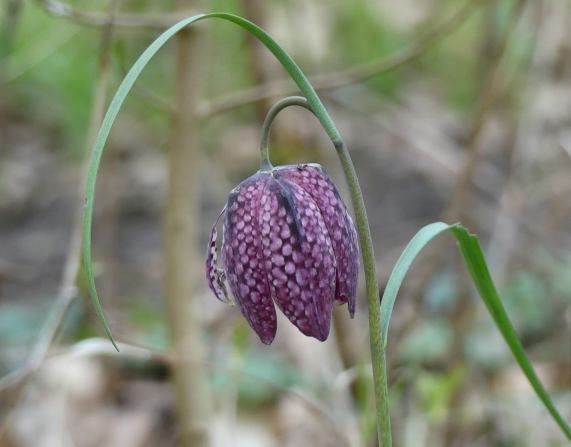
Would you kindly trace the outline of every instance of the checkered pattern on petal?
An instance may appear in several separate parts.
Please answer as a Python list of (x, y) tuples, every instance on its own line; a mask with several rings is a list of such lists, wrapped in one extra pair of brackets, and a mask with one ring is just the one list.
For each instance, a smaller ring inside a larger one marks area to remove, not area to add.
[(335, 253), (337, 279), (336, 284), (335, 299), (343, 303), (347, 302), (350, 315), (353, 316), (355, 311), (356, 292), (359, 268), (359, 252), (357, 234), (352, 220), (343, 202), (337, 189), (323, 168), (315, 164), (279, 167), (275, 172), (278, 177), (285, 178), (304, 189), (316, 203), (323, 217)]
[(259, 226), (260, 202), (267, 194), (267, 187), (270, 176), (266, 173), (259, 173), (244, 181), (231, 192), (227, 207), (226, 217), (224, 223), (224, 241), (222, 251), (222, 258), (229, 285), (244, 316), (250, 325), (258, 335), (263, 343), (270, 344), (274, 339), (277, 327), (275, 307), (272, 299), (261, 251), (262, 245)]
[(328, 338), (335, 285), (335, 263), (333, 251), (323, 219), (316, 204), (302, 188), (286, 180), (272, 180), (269, 185), (269, 194), (262, 197), (260, 218), (263, 255), (272, 296), (286, 317), (303, 333), (322, 341)]
[(213, 226), (211, 230), (207, 252), (205, 267), (206, 267), (206, 276), (209, 287), (220, 301), (227, 303), (232, 303), (233, 301), (229, 296), (227, 291), (224, 270), (217, 266), (217, 226), (221, 216), (225, 213), (227, 207), (224, 207)]

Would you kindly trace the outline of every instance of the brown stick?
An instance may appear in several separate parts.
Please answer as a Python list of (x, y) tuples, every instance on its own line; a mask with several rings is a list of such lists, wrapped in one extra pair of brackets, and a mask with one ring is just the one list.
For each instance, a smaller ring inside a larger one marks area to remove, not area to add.
[[(255, 85), (266, 85), (269, 81), (265, 64), (267, 60), (266, 48), (262, 45), (256, 37), (248, 33), (247, 40), (247, 44), (248, 62), (251, 79)], [(246, 18), (251, 21), (264, 28), (266, 23), (265, 16), (266, 4), (265, 0), (242, 0), (242, 6)], [(263, 123), (267, 111), (271, 105), (271, 98), (261, 98), (260, 100), (253, 103), (258, 118), (259, 124)]]
[[(484, 81), (480, 91), (479, 100), (469, 131), (466, 145), (468, 153), (460, 174), (457, 181), (448, 207), (443, 216), (445, 221), (454, 221), (459, 219), (463, 206), (470, 193), (473, 178), (480, 151), (480, 140), (493, 104), (498, 95), (500, 76), (500, 69), (510, 40), (526, 4), (526, 0), (518, 0), (507, 28), (497, 43), (497, 50), (493, 44), (496, 39), (491, 39), (492, 45), (491, 51), (486, 55), (490, 62), (486, 64), (490, 67), (485, 74)], [(450, 370), (458, 366), (464, 341), (469, 328), (469, 323), (473, 318), (474, 309), (473, 303), (470, 299), (470, 290), (465, 278), (459, 283), (459, 300), (452, 316), (453, 328), (455, 336), (451, 346), (452, 358)], [(445, 430), (443, 442), (444, 446), (452, 446), (457, 440), (459, 427), (455, 424), (448, 424)], [(467, 387), (460, 385), (454, 392), (450, 400), (450, 405), (454, 407), (459, 405)], [(486, 26), (486, 36), (493, 35), (492, 30), (494, 19), (498, 9), (498, 5), (493, 5), (490, 9), (490, 19)], [(431, 265), (439, 265), (439, 262)]]
[[(169, 180), (166, 203), (165, 228), (165, 272), (166, 308), (173, 352), (181, 361), (173, 368), (173, 376), (180, 433), (180, 445), (184, 447), (200, 447), (210, 445), (209, 427), (210, 417), (210, 402), (207, 383), (204, 372), (200, 365), (204, 358), (200, 320), (196, 311), (197, 307), (196, 293), (201, 262), (198, 257), (197, 234), (197, 204), (196, 181), (200, 159), (199, 141), (195, 107), (200, 85), (201, 34), (182, 31), (176, 41), (176, 70), (175, 83), (176, 105), (173, 117), (173, 131), (169, 157)], [(177, 8), (188, 7), (192, 0), (178, 0)]]
[[(482, 131), (487, 121), (489, 113), (497, 95), (501, 63), (511, 37), (526, 4), (526, 0), (518, 0), (511, 15), (511, 19), (498, 44), (497, 51), (492, 56), (485, 79), (480, 90), (479, 99), (468, 132), (466, 146), (467, 155), (459, 174), (447, 207), (442, 214), (442, 221), (453, 222), (459, 219), (466, 198), (471, 190), (472, 181), (480, 148), (479, 144)], [(427, 257), (431, 257), (431, 262), (426, 264), (426, 268), (418, 274), (416, 283), (412, 290), (411, 295), (417, 297), (425, 287), (435, 271), (442, 266), (444, 252), (436, 243), (429, 247)], [(416, 314), (421, 303), (418, 298), (415, 303), (416, 309), (414, 313)], [(413, 320), (409, 320), (411, 325)]]

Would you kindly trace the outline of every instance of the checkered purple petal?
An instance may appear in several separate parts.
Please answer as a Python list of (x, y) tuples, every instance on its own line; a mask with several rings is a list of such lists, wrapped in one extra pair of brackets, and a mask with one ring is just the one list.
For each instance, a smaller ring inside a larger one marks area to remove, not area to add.
[(303, 333), (323, 341), (328, 337), (329, 333), (335, 283), (335, 263), (333, 251), (322, 217), (314, 201), (302, 188), (284, 179), (271, 181), (269, 185), (269, 194), (262, 197), (260, 219), (263, 254), (272, 296), (286, 317)]
[(359, 250), (356, 230), (352, 220), (343, 202), (337, 189), (323, 168), (315, 164), (279, 167), (276, 171), (278, 178), (285, 178), (298, 185), (306, 191), (316, 203), (324, 219), (333, 248), (335, 254), (337, 278), (336, 284), (335, 299), (342, 303), (347, 302), (350, 315), (353, 316), (355, 311), (356, 292), (359, 268)]
[(258, 173), (244, 181), (231, 192), (227, 206), (226, 217), (224, 223), (224, 238), (222, 250), (222, 259), (229, 285), (244, 316), (250, 325), (258, 335), (263, 343), (270, 344), (274, 339), (277, 327), (275, 307), (272, 299), (262, 253), (262, 241), (260, 235), (259, 221), (261, 200), (267, 196), (267, 187), (271, 176), (266, 173)]

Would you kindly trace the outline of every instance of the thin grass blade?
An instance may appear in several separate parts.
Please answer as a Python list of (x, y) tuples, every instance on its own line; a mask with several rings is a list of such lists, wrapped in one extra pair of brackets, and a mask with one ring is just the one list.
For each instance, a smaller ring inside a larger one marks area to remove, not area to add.
[(540, 380), (527, 356), (500, 298), (492, 279), (477, 237), (459, 224), (450, 225), (440, 222), (424, 226), (413, 238), (402, 253), (391, 274), (384, 292), (381, 303), (382, 343), (385, 350), (387, 343), (389, 322), (398, 292), (406, 274), (416, 258), (431, 240), (446, 231), (451, 231), (456, 238), (464, 261), (474, 283), (491, 316), (518, 364), (539, 398), (567, 438), (571, 441), (571, 428), (561, 415)]

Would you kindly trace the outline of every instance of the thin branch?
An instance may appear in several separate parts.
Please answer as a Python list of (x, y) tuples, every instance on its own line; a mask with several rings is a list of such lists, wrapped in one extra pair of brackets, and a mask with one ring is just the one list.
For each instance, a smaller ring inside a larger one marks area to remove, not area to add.
[[(442, 215), (442, 220), (446, 222), (453, 222), (459, 219), (462, 208), (471, 192), (476, 163), (480, 154), (482, 132), (488, 119), (494, 103), (498, 96), (501, 66), (505, 58), (506, 51), (528, 0), (517, 0), (505, 30), (499, 39), (495, 53), (491, 55), (491, 59), (485, 73), (485, 78), (480, 90), (478, 100), (468, 132), (466, 146), (467, 155), (456, 181), (447, 207)], [(445, 259), (443, 250), (438, 250), (438, 245), (433, 245), (426, 255), (431, 258), (424, 269), (417, 274), (417, 281), (411, 290), (411, 294), (414, 298), (412, 316), (418, 315), (422, 302), (420, 296), (437, 269), (441, 268)], [(466, 326), (463, 322), (468, 318), (471, 306), (470, 301), (463, 298), (458, 304), (452, 319), (457, 323), (454, 328), (456, 332), (455, 341), (463, 339)], [(404, 324), (403, 333), (408, 332), (415, 319), (411, 318)], [(455, 342), (452, 348), (456, 351), (461, 347)], [(453, 396), (454, 402), (460, 395), (460, 391)], [(451, 435), (447, 432), (447, 437)]]
[[(511, 13), (510, 20), (504, 32), (494, 44), (494, 51), (486, 62), (484, 81), (479, 92), (478, 99), (466, 138), (466, 148), (467, 154), (459, 175), (456, 180), (448, 205), (442, 214), (442, 221), (447, 222), (453, 222), (459, 219), (461, 212), (465, 206), (466, 197), (471, 191), (477, 162), (480, 156), (482, 131), (487, 123), (494, 103), (498, 96), (502, 64), (505, 59), (505, 54), (526, 4), (528, 0), (518, 0)], [(462, 342), (465, 338), (467, 327), (466, 323), (472, 316), (472, 302), (461, 295), (466, 294), (467, 284), (462, 284), (458, 292), (461, 298), (457, 304), (452, 315), (454, 338), (451, 348), (451, 356), (456, 358), (462, 347)], [(417, 277), (418, 281), (412, 292), (412, 296), (419, 297), (434, 273), (443, 265), (445, 250), (441, 250), (435, 253), (430, 263)], [(418, 316), (423, 303), (422, 299), (416, 299), (413, 305), (413, 317), (406, 322), (403, 329), (407, 333)], [(453, 423), (447, 427), (444, 437), (444, 445), (450, 445), (456, 433), (456, 427)], [(462, 397), (465, 387), (459, 387), (451, 396), (452, 405), (456, 405)], [(497, 5), (491, 5), (490, 14), (495, 12)]]
[(63, 18), (78, 24), (99, 27), (105, 27), (111, 24), (117, 27), (161, 29), (165, 29), (184, 18), (194, 14), (195, 12), (189, 10), (187, 11), (161, 15), (151, 14), (126, 14), (116, 15), (112, 18), (108, 15), (95, 12), (86, 12), (66, 3), (55, 0), (35, 0), (35, 3), (45, 11), (55, 16)]
[[(317, 91), (324, 91), (362, 82), (378, 75), (392, 71), (419, 58), (445, 37), (454, 32), (468, 19), (477, 8), (484, 4), (488, 0), (470, 0), (459, 9), (429, 32), (424, 35), (400, 53), (355, 67), (337, 72), (310, 77), (310, 81)], [(299, 92), (290, 81), (282, 80), (258, 86), (217, 98), (201, 105), (199, 109), (199, 116), (206, 117), (219, 113), (226, 112), (245, 105), (281, 96), (287, 96)]]
[[(446, 208), (442, 214), (442, 220), (446, 222), (453, 222), (458, 220), (464, 204), (471, 191), (476, 164), (480, 151), (480, 141), (483, 130), (498, 94), (500, 68), (510, 41), (526, 4), (528, 0), (518, 0), (511, 15), (510, 21), (499, 42), (496, 51), (493, 55), (486, 72), (485, 78), (480, 91), (477, 103), (467, 136), (466, 148), (467, 154), (456, 180), (451, 197)], [(411, 296), (418, 297), (436, 270), (440, 268), (444, 261), (444, 251), (438, 249), (437, 244), (429, 248), (426, 256), (431, 258), (431, 262), (426, 264), (426, 268), (417, 275), (417, 280), (411, 291)], [(415, 316), (422, 302), (420, 299), (416, 299), (414, 304), (415, 308), (414, 312)], [(403, 330), (408, 330), (408, 326), (414, 322), (412, 318)]]
[[(499, 197), (497, 209), (493, 214), (494, 218), (489, 244), (490, 258), (494, 260), (494, 271), (500, 272), (500, 277), (507, 272), (515, 251), (521, 244), (517, 243), (520, 232), (533, 223), (531, 219), (522, 218), (526, 209), (535, 207), (537, 202), (545, 200), (549, 197), (556, 203), (565, 204), (561, 200), (570, 184), (564, 180), (569, 178), (568, 172), (561, 178), (562, 182), (554, 176), (546, 176), (545, 183), (529, 188), (530, 173), (538, 164), (538, 158), (542, 153), (542, 148), (552, 144), (556, 147), (558, 142), (553, 124), (547, 124), (544, 117), (540, 116), (540, 104), (545, 101), (546, 93), (542, 87), (549, 84), (557, 71), (558, 49), (561, 42), (557, 39), (548, 38), (547, 28), (551, 29), (558, 26), (558, 20), (552, 21), (554, 16), (559, 17), (559, 23), (568, 23), (569, 14), (565, 17), (565, 7), (561, 8), (554, 4), (550, 6), (540, 2), (534, 5), (535, 28), (532, 38), (533, 45), (524, 87), (520, 94), (526, 105), (519, 116), (515, 136), (514, 148), (510, 155), (507, 179)], [(546, 184), (552, 180), (563, 187), (560, 192), (545, 188)], [(537, 228), (536, 232), (543, 240), (543, 244), (549, 240), (545, 236), (546, 227)], [(554, 247), (564, 255), (565, 245), (560, 242)], [(558, 212), (564, 211), (565, 206), (557, 206)], [(498, 249), (500, 241), (503, 245), (502, 250)]]

